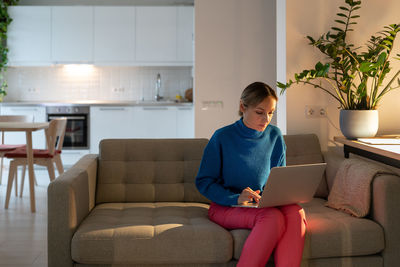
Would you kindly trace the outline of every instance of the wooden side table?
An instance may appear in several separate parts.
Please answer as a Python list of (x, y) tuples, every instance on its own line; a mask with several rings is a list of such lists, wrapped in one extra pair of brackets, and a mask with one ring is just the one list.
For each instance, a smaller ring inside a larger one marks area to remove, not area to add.
[(350, 140), (343, 137), (334, 137), (334, 141), (335, 141), (344, 145), (344, 154), (345, 158), (348, 158), (350, 153), (356, 154), (367, 158), (381, 162), (385, 164), (400, 168), (400, 145), (381, 145), (369, 144), (355, 140)]

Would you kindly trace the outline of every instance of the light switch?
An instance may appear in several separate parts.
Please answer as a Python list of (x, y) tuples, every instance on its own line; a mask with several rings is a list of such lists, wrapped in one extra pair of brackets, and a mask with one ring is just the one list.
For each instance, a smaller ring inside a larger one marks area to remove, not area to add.
[(219, 110), (223, 109), (223, 101), (221, 100), (211, 100), (207, 101), (202, 101), (201, 111), (202, 110), (212, 110), (219, 109)]

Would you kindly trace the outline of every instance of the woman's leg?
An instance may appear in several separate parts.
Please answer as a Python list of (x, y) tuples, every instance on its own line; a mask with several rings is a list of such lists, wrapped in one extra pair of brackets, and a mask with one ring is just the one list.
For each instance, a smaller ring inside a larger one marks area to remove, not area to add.
[(275, 208), (264, 208), (260, 209), (252, 208), (248, 208), (230, 207), (222, 206), (212, 203), (209, 210), (209, 218), (213, 221), (225, 228), (230, 229), (238, 229), (243, 228), (252, 230), (245, 243), (237, 266), (244, 266), (248, 267), (265, 266), (273, 250), (285, 231), (285, 221), (281, 211)]
[(275, 250), (274, 256), (275, 266), (278, 267), (288, 266), (292, 267), (296, 266), (300, 266), (301, 262), (304, 245), (305, 234), (306, 230), (306, 220), (304, 211), (299, 205), (293, 204), (295, 205), (289, 205), (278, 207), (284, 216), (286, 226), (286, 230), (278, 244)]

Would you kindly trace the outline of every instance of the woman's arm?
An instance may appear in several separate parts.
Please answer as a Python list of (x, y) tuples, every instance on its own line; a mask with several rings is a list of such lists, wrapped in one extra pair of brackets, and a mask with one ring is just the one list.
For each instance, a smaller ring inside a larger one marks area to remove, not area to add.
[(274, 167), (286, 166), (286, 145), (284, 139), (282, 135), (279, 130), (279, 132), (272, 152), (271, 163), (271, 168)]
[(212, 201), (218, 204), (227, 206), (234, 205), (238, 204), (238, 198), (240, 194), (235, 193), (228, 189), (223, 186), (224, 182), (222, 176), (222, 153), (217, 133), (216, 132), (210, 140), (205, 149), (200, 166), (196, 179), (196, 185), (200, 193)]

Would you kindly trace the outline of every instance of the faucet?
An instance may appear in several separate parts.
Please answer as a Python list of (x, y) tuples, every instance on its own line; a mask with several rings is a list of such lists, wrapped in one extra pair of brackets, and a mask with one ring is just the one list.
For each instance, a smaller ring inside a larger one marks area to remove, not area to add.
[(156, 87), (156, 91), (155, 100), (157, 101), (159, 101), (164, 98), (161, 95), (160, 97), (161, 81), (161, 77), (160, 73), (157, 74)]

